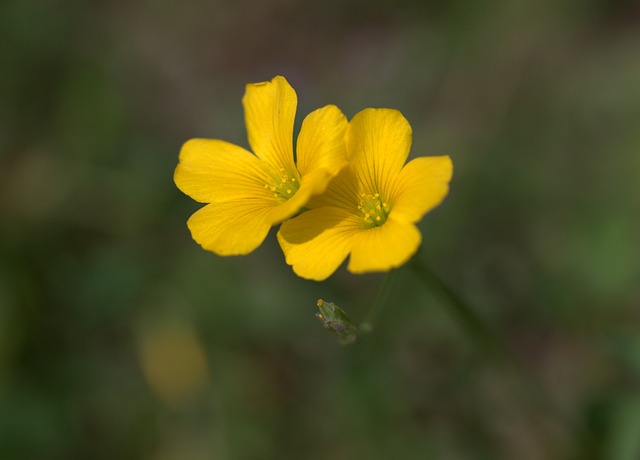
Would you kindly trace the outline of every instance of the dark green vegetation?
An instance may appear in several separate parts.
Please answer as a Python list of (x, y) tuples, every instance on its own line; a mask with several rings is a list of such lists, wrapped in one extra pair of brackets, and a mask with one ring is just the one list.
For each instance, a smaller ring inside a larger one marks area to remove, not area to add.
[[(586, 459), (631, 460), (640, 458), (640, 13), (636, 2), (595, 0), (451, 1), (313, 1), (80, 2), (8, 0), (0, 5), (0, 459), (188, 459)], [(243, 258), (221, 258), (201, 250), (190, 238), (184, 221), (199, 206), (176, 189), (171, 178), (181, 144), (191, 137), (216, 137), (246, 146), (241, 100), (245, 83), (269, 79), (284, 74), (299, 94), (299, 118), (321, 105), (337, 103), (349, 117), (366, 107), (392, 107), (402, 111), (414, 128), (414, 155), (451, 154), (455, 168), (451, 192), (444, 204), (424, 219), (421, 259), (504, 340), (518, 365), (505, 366), (407, 266), (398, 275), (373, 333), (354, 345), (341, 348), (314, 317), (318, 297), (337, 303), (357, 322), (366, 317), (383, 276), (352, 276), (342, 269), (325, 284), (300, 280), (286, 267), (273, 233), (258, 251)]]

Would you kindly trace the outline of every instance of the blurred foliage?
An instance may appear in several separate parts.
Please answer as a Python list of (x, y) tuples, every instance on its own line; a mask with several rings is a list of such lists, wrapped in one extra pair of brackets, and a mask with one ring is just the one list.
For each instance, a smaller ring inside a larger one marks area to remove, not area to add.
[[(96, 2), (6, 0), (0, 4), (0, 365), (0, 458), (5, 459), (410, 459), (589, 459), (630, 460), (640, 458), (640, 126), (640, 9), (634, 0), (410, 1), (294, 1)], [(351, 276), (343, 270), (325, 284), (298, 280), (284, 263), (273, 234), (257, 252), (244, 258), (220, 258), (203, 251), (191, 240), (184, 221), (199, 206), (176, 189), (171, 179), (181, 144), (191, 137), (215, 137), (246, 145), (240, 100), (246, 83), (284, 74), (299, 93), (299, 117), (328, 102), (338, 104), (349, 117), (364, 107), (383, 106), (400, 109), (414, 126), (414, 155), (451, 154), (456, 168), (451, 193), (441, 208), (425, 217), (422, 258), (509, 343), (524, 373), (551, 402), (551, 411), (489, 359), (407, 267), (401, 271), (374, 333), (358, 344), (340, 348), (314, 317), (318, 297), (332, 299), (356, 319), (365, 318), (383, 276)]]

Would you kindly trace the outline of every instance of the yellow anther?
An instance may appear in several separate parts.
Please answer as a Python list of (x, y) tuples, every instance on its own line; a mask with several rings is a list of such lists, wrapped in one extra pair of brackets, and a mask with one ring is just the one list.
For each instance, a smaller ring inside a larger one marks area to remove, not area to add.
[(272, 182), (267, 184), (266, 187), (274, 193), (274, 197), (281, 203), (287, 200), (296, 193), (299, 187), (299, 183), (298, 178), (294, 177), (296, 173), (289, 173), (284, 168), (280, 168), (278, 172), (272, 175)]
[(369, 194), (361, 193), (361, 199), (356, 208), (362, 213), (363, 219), (363, 226), (366, 228), (371, 228), (382, 225), (386, 222), (390, 208), (388, 203), (382, 201), (380, 194), (376, 192), (373, 194)]

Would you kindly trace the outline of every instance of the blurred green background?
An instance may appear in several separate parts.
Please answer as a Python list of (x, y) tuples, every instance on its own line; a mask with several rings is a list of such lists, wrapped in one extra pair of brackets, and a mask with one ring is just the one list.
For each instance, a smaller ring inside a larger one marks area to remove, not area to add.
[[(4, 0), (0, 12), (0, 459), (17, 459), (591, 459), (632, 460), (640, 458), (640, 8), (634, 0), (327, 1), (249, 0), (96, 2)], [(182, 142), (194, 137), (219, 138), (247, 146), (241, 103), (245, 83), (267, 80), (278, 74), (286, 76), (299, 95), (297, 126), (305, 114), (328, 103), (338, 104), (349, 118), (365, 107), (392, 107), (402, 111), (414, 128), (413, 155), (451, 154), (456, 168), (449, 198), (420, 224), (424, 238), (421, 256), (508, 344), (521, 368), (521, 380), (495, 362), (408, 267), (402, 269), (374, 334), (350, 348), (339, 346), (314, 317), (318, 297), (338, 303), (359, 321), (368, 313), (383, 275), (353, 276), (342, 269), (324, 284), (299, 280), (285, 264), (273, 232), (259, 250), (243, 258), (221, 258), (202, 250), (191, 239), (184, 222), (200, 206), (175, 188), (172, 176)]]

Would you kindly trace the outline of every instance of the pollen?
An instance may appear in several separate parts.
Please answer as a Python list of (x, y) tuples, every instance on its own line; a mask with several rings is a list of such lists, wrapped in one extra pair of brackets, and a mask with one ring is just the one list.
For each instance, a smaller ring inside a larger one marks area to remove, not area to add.
[(364, 228), (369, 229), (383, 225), (386, 221), (391, 208), (388, 203), (382, 199), (379, 193), (371, 194), (366, 194), (362, 193), (357, 208), (362, 215)]
[(297, 173), (293, 173), (282, 168), (271, 175), (271, 182), (265, 184), (265, 188), (269, 189), (276, 200), (281, 203), (287, 200), (293, 196), (299, 188), (300, 182), (297, 177)]

